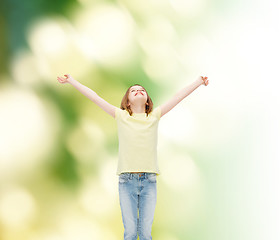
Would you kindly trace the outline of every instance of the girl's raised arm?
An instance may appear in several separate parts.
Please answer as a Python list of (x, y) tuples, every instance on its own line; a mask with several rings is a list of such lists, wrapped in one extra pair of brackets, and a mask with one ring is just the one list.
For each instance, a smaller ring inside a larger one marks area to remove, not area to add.
[(206, 79), (209, 77), (204, 77), (200, 76), (198, 79), (188, 86), (182, 89), (174, 96), (168, 101), (160, 106), (161, 112), (161, 117), (171, 110), (172, 109), (180, 102), (197, 88), (202, 84), (204, 84), (206, 87), (208, 84), (209, 80)]
[(114, 106), (109, 103), (102, 98), (95, 92), (91, 89), (87, 87), (80, 83), (76, 80), (69, 74), (67, 74), (63, 75), (67, 78), (59, 77), (57, 77), (58, 81), (63, 84), (68, 83), (69, 83), (72, 85), (84, 95), (87, 97), (101, 108), (106, 112), (109, 114), (114, 118), (115, 118), (115, 109), (118, 108)]

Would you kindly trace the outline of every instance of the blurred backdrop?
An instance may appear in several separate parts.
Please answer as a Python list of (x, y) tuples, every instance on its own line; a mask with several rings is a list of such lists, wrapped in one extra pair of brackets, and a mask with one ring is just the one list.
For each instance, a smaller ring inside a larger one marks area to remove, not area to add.
[(160, 120), (158, 147), (159, 165), (161, 173), (158, 177), (158, 197), (153, 228), (153, 240), (275, 240), (280, 238), (279, 150), (280, 119), (279, 80), (279, 47), (280, 35), (279, 0), (245, 0), (241, 1), (219, 0), (110, 0), (25, 0), (2, 0), (0, 4), (0, 167), (0, 240), (123, 240), (123, 228), (118, 196), (118, 177), (116, 173), (118, 157), (118, 140), (115, 120), (69, 84), (60, 84), (55, 77), (68, 73), (112, 104), (119, 107), (123, 96), (130, 85), (138, 83), (146, 88), (156, 107), (168, 100), (179, 90), (191, 83), (200, 75), (207, 76), (210, 82), (207, 87), (202, 85)]

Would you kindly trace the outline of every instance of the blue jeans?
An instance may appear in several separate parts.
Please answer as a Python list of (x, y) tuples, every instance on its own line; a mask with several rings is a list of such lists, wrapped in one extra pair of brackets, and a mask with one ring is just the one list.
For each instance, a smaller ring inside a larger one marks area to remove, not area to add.
[[(152, 238), (151, 233), (153, 220), (157, 197), (157, 188), (156, 173), (123, 173), (119, 175), (119, 197), (123, 223), (124, 227), (124, 240), (137, 240), (137, 232), (139, 235), (140, 240), (151, 240)], [(137, 215), (139, 210), (139, 216)]]

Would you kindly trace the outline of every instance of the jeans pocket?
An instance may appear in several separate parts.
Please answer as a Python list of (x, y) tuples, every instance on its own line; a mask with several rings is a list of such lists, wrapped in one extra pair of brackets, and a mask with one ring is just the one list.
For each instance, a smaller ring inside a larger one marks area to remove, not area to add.
[(157, 182), (157, 178), (156, 173), (152, 173), (148, 174), (148, 178), (147, 176), (149, 182), (152, 183), (156, 183)]
[(128, 182), (129, 179), (129, 175), (127, 174), (120, 174), (119, 177), (119, 183), (124, 183)]

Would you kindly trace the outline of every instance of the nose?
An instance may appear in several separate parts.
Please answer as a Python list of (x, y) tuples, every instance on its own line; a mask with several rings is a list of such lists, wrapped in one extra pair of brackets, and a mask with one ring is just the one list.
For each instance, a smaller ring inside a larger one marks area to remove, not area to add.
[(136, 91), (135, 96), (139, 93), (142, 95), (144, 95), (142, 92), (142, 90), (136, 90), (137, 92)]

